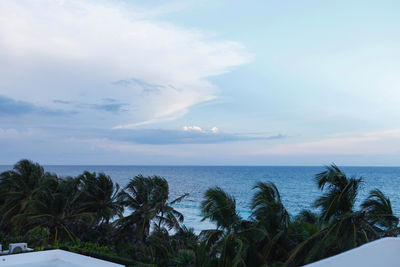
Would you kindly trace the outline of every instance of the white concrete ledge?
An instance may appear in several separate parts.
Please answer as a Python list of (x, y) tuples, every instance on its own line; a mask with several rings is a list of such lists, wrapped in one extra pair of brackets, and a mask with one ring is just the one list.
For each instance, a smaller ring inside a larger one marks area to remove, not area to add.
[(43, 266), (50, 267), (81, 267), (85, 266), (108, 267), (125, 267), (122, 265), (102, 260), (66, 251), (57, 249), (55, 250), (51, 250), (45, 251), (16, 254), (4, 256), (0, 256), (0, 267), (7, 266), (20, 267), (24, 266), (31, 267), (39, 267)]
[(400, 267), (400, 238), (387, 238), (383, 238), (366, 244), (337, 255), (324, 259), (305, 266), (309, 267), (356, 267), (360, 266), (365, 267)]

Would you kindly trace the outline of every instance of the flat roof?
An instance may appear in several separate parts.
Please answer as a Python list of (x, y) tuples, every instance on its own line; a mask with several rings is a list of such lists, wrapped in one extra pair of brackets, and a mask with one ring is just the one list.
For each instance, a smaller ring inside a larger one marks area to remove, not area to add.
[(106, 267), (125, 267), (122, 265), (102, 260), (95, 258), (74, 253), (58, 249), (54, 250), (50, 250), (37, 252), (31, 252), (25, 253), (15, 254), (4, 256), (0, 256), (0, 267), (6, 266), (21, 267), (25, 266), (28, 267), (81, 267), (85, 266)]
[(365, 244), (361, 246), (342, 253), (316, 262), (305, 266), (310, 267), (354, 267), (358, 266), (367, 267), (374, 267), (378, 266), (391, 267), (396, 267), (400, 266), (400, 238), (387, 237)]

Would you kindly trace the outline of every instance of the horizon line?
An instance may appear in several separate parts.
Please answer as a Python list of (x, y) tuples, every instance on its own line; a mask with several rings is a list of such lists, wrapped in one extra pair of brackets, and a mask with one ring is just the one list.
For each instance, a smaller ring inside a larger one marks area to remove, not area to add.
[[(56, 166), (91, 167), (322, 167), (329, 166), (333, 164), (307, 165), (260, 165), (215, 165), (181, 164), (44, 164), (38, 163), (42, 166)], [(342, 167), (385, 167), (400, 168), (400, 165), (348, 165), (336, 164), (337, 166)], [(16, 163), (10, 164), (2, 164), (1, 162), (0, 166), (14, 166)]]

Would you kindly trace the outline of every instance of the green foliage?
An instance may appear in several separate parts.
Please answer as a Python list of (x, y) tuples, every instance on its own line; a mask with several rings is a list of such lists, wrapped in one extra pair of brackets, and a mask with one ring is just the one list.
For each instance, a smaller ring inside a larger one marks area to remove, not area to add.
[(121, 204), (133, 212), (129, 215), (121, 218), (116, 222), (117, 230), (117, 234), (121, 240), (134, 240), (138, 242), (145, 242), (149, 236), (151, 223), (153, 221), (155, 227), (159, 229), (164, 225), (169, 230), (174, 229), (179, 231), (180, 225), (184, 219), (183, 215), (174, 209), (172, 205), (182, 200), (188, 194), (185, 194), (177, 199), (169, 202), (169, 187), (167, 181), (163, 178), (157, 176), (149, 177), (138, 175), (132, 179), (120, 194), (119, 197)]
[(257, 190), (253, 197), (251, 204), (251, 209), (253, 210), (252, 217), (257, 221), (258, 221), (271, 233), (276, 230), (281, 230), (287, 228), (290, 222), (290, 217), (281, 200), (279, 191), (276, 186), (272, 183), (267, 183), (259, 182), (253, 189)]
[(106, 246), (102, 246), (96, 243), (89, 242), (85, 242), (78, 240), (76, 242), (72, 243), (59, 243), (54, 246), (54, 248), (58, 248), (63, 249), (67, 248), (69, 251), (74, 252), (87, 251), (91, 252), (95, 252), (112, 256), (117, 256), (117, 254), (108, 247)]
[[(252, 213), (248, 220), (242, 219), (236, 211), (236, 199), (219, 187), (210, 188), (205, 192), (201, 207), (202, 219), (215, 223), (216, 228), (204, 230), (199, 234), (183, 226), (184, 218), (173, 206), (187, 196), (187, 193), (173, 200), (169, 200), (169, 186), (165, 179), (157, 176), (147, 177), (140, 175), (133, 177), (122, 191), (107, 174), (86, 172), (76, 177), (61, 178), (47, 172), (38, 164), (22, 159), (10, 170), (0, 174), (0, 239), (3, 245), (18, 242), (27, 242), (38, 250), (58, 248), (122, 264), (126, 266), (161, 267), (165, 266), (188, 267), (300, 266), (339, 253), (385, 236), (395, 236), (399, 234), (398, 219), (393, 213), (390, 200), (378, 189), (372, 190), (359, 209), (354, 206), (363, 178), (348, 177), (336, 165), (328, 166), (326, 170), (316, 175), (315, 181), (322, 194), (314, 201), (315, 210), (304, 210), (294, 217), (290, 216), (283, 204), (278, 188), (271, 182), (259, 182), (253, 187), (254, 193), (250, 206)], [(123, 217), (125, 208), (131, 213)]]
[(375, 224), (380, 227), (390, 235), (397, 236), (398, 234), (398, 230), (397, 226), (399, 222), (399, 218), (393, 215), (393, 213), (391, 204), (390, 199), (385, 196), (379, 189), (375, 189), (370, 192), (368, 197), (361, 205), (363, 210), (369, 215), (369, 219), (371, 223)]
[(81, 182), (81, 187), (82, 195), (80, 198), (83, 204), (82, 206), (88, 211), (96, 215), (95, 221), (99, 224), (108, 224), (113, 217), (117, 216), (121, 217), (124, 209), (124, 207), (120, 202), (119, 196), (120, 192), (120, 188), (118, 184), (114, 184), (111, 178), (103, 173), (96, 175), (96, 173), (91, 173), (86, 171), (81, 175), (76, 178)]
[(26, 242), (32, 246), (36, 247), (40, 247), (47, 246), (48, 244), (48, 240), (50, 240), (50, 231), (48, 228), (42, 227), (37, 227), (28, 233), (30, 234), (28, 236), (27, 234), (27, 239), (24, 239), (25, 241)]
[(233, 196), (228, 195), (226, 192), (219, 187), (215, 187), (207, 190), (204, 195), (204, 199), (201, 203), (201, 211), (203, 215), (203, 221), (207, 219), (217, 224), (217, 228), (222, 228), (228, 230), (230, 230), (235, 224), (241, 220), (239, 216), (236, 211), (236, 201)]
[(330, 220), (331, 218), (335, 219), (344, 214), (353, 211), (354, 205), (358, 192), (360, 186), (362, 182), (362, 178), (357, 178), (353, 177), (349, 178), (335, 165), (326, 167), (326, 171), (319, 173), (315, 177), (319, 190), (323, 191), (323, 195), (315, 200), (315, 205), (317, 208), (321, 208), (321, 218), (326, 221)]

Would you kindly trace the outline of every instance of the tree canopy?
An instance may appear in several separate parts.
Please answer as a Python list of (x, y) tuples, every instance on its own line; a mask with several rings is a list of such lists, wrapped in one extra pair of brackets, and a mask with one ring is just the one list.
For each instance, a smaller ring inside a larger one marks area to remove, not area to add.
[(260, 181), (252, 188), (253, 196), (249, 205), (251, 216), (243, 219), (237, 210), (235, 197), (217, 186), (207, 189), (199, 208), (203, 219), (213, 222), (216, 228), (204, 230), (198, 234), (184, 225), (184, 215), (176, 209), (176, 204), (186, 198), (187, 194), (171, 199), (167, 180), (161, 177), (134, 175), (123, 189), (104, 173), (93, 173), (86, 171), (75, 177), (62, 177), (46, 172), (43, 167), (28, 160), (20, 160), (11, 170), (0, 173), (0, 239), (3, 243), (25, 241), (38, 248), (51, 247), (62, 247), (97, 256), (107, 254), (109, 259), (132, 266), (221, 266), (225, 267), (236, 266), (298, 266), (331, 256), (380, 238), (399, 235), (398, 220), (393, 211), (390, 199), (379, 189), (371, 190), (358, 209), (355, 205), (362, 182), (362, 177), (349, 177), (335, 165), (328, 166), (314, 178), (321, 195), (316, 199), (312, 210), (302, 210), (299, 214), (291, 215), (285, 207), (277, 186), (269, 181)]

